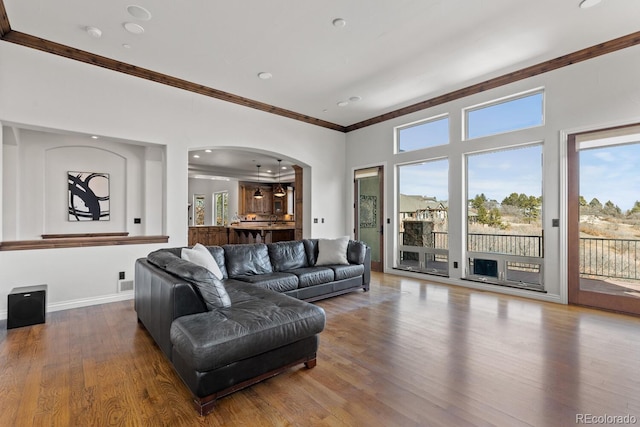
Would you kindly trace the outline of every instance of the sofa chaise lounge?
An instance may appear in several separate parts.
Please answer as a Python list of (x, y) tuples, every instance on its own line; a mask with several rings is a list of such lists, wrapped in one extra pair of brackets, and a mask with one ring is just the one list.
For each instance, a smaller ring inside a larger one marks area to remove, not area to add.
[(304, 300), (312, 301), (360, 289), (368, 290), (370, 278), (370, 250), (364, 243), (343, 238), (336, 246), (337, 239), (309, 239), (268, 244), (246, 244), (205, 247), (207, 252), (215, 262), (215, 272), (183, 258), (185, 252), (196, 248), (163, 248), (135, 261), (135, 308), (139, 322), (145, 327), (193, 395), (196, 408), (203, 415), (211, 411), (217, 399), (235, 391), (275, 375), (295, 365), (304, 363), (309, 369), (315, 366), (320, 332), (325, 328), (325, 314), (323, 309)]

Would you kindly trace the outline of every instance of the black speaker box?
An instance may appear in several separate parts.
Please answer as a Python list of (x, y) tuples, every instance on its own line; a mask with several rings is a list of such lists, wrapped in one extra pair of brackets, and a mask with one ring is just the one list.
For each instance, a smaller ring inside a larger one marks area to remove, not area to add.
[(473, 274), (478, 275), (494, 277), (498, 277), (497, 260), (479, 259), (473, 259)]
[(41, 323), (45, 323), (46, 297), (47, 285), (40, 285), (36, 286), (13, 288), (8, 297), (7, 329), (33, 325)]

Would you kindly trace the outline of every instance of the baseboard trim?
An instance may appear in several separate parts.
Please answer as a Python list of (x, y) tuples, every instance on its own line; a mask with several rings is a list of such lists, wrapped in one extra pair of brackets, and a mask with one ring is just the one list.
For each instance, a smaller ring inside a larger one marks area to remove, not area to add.
[[(134, 292), (122, 292), (115, 294), (107, 295), (96, 297), (79, 299), (47, 304), (46, 313), (53, 312), (102, 304), (130, 300), (134, 298)], [(0, 311), (0, 320), (6, 320), (8, 313), (6, 309)]]

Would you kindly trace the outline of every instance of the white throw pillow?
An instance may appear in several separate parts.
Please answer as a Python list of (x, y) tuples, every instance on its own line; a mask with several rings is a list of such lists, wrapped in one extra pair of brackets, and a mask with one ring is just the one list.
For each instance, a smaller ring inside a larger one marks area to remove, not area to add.
[(350, 238), (347, 236), (337, 238), (335, 239), (318, 239), (318, 257), (315, 265), (326, 265), (349, 264), (347, 257), (347, 250)]
[(223, 275), (217, 263), (207, 248), (201, 244), (197, 243), (191, 248), (193, 249), (183, 248), (181, 252), (181, 258), (185, 260), (206, 268), (208, 270), (219, 280), (223, 280)]

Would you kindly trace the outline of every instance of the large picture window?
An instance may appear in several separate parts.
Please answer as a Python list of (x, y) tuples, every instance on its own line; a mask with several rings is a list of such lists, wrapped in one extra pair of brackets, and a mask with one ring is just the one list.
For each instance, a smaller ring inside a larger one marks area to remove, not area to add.
[(398, 166), (399, 189), (398, 202), (398, 216), (399, 230), (398, 243), (399, 251), (396, 264), (396, 268), (442, 275), (448, 275), (448, 160), (444, 159)]
[(466, 277), (482, 281), (534, 288), (542, 288), (542, 268), (543, 246), (542, 223), (542, 145), (533, 145), (518, 148), (467, 155), (467, 248), (468, 260)]

